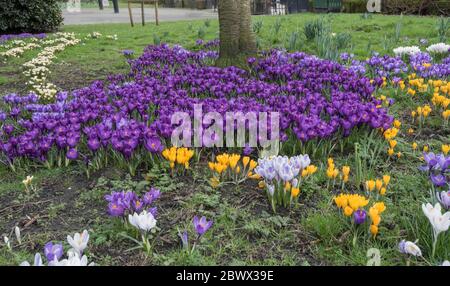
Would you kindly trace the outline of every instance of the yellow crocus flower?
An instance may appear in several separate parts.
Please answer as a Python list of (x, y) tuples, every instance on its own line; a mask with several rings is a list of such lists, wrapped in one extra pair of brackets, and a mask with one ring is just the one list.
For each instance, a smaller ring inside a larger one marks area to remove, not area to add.
[(370, 227), (370, 231), (373, 236), (376, 236), (378, 233), (378, 227), (375, 225), (371, 225)]
[(376, 188), (379, 192), (380, 191), (383, 185), (383, 181), (379, 179), (377, 179), (375, 183)]
[(249, 164), (249, 169), (250, 171), (254, 169), (255, 167), (256, 169), (257, 163), (257, 162), (253, 160), (251, 160)]
[(394, 149), (390, 148), (388, 150), (388, 155), (391, 156), (394, 154)]
[(246, 168), (250, 160), (250, 157), (246, 156), (242, 158), (242, 160), (244, 168)]
[(370, 180), (366, 181), (366, 187), (368, 191), (373, 191), (375, 188), (375, 181), (373, 180)]
[(342, 172), (344, 176), (349, 176), (350, 171), (350, 167), (348, 166), (343, 166), (342, 168)]
[(388, 175), (384, 175), (383, 178), (384, 185), (387, 186), (389, 185), (391, 177)]
[(442, 152), (445, 154), (443, 155), (447, 155), (449, 153), (450, 149), (450, 145), (446, 144), (444, 144), (441, 146)]
[(344, 208), (344, 215), (348, 217), (352, 215), (353, 213), (353, 209), (351, 207), (347, 206)]
[(295, 198), (299, 195), (300, 191), (300, 189), (298, 188), (292, 188), (291, 192), (291, 196), (294, 198)]
[(389, 144), (392, 149), (395, 148), (396, 144), (397, 146), (397, 141), (395, 140), (391, 140), (390, 139)]

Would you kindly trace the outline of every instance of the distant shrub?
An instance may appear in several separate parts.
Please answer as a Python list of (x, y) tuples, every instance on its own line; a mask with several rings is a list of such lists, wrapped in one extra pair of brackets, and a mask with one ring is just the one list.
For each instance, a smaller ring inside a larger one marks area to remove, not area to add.
[(61, 10), (57, 0), (0, 0), (0, 33), (14, 33), (29, 32), (31, 33), (46, 32), (57, 30), (63, 20)]

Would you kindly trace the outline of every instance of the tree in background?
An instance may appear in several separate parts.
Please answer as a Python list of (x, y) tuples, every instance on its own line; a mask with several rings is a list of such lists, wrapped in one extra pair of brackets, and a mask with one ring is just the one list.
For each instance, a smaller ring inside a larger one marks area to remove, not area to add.
[(256, 38), (252, 30), (251, 21), (251, 0), (218, 0), (219, 23), (220, 31), (220, 53), (219, 58), (216, 64), (219, 66), (235, 66), (244, 67), (246, 64), (246, 59), (250, 56), (255, 55), (257, 51)]
[(58, 29), (63, 20), (60, 6), (59, 5), (60, 0), (0, 0), (0, 34), (5, 33), (17, 33), (26, 32), (30, 33), (49, 32), (54, 31)]

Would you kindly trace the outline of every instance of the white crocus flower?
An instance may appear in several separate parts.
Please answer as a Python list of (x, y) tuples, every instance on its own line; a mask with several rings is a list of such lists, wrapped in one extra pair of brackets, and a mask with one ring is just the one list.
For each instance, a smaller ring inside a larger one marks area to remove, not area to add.
[(153, 215), (151, 213), (144, 210), (139, 214), (135, 213), (132, 215), (130, 214), (128, 218), (131, 225), (143, 231), (147, 232), (154, 228), (156, 226), (156, 222), (157, 222)]
[[(42, 258), (40, 254), (41, 253), (36, 253), (34, 259), (33, 267), (34, 266), (43, 266)], [(25, 261), (21, 263), (20, 266), (31, 266), (29, 262), (27, 261)]]
[(33, 176), (27, 176), (26, 179), (25, 179), (21, 182), (26, 186), (30, 185), (32, 182), (34, 178)]
[(85, 230), (81, 233), (83, 234), (75, 233), (73, 237), (72, 237), (68, 235), (67, 238), (68, 243), (70, 244), (75, 252), (81, 255), (86, 248), (89, 240), (89, 234), (87, 230)]
[(17, 240), (20, 245), (21, 243), (21, 234), (20, 229), (17, 225), (14, 230), (15, 230), (15, 235)]
[(436, 203), (434, 207), (429, 203), (425, 204), (422, 204), (422, 209), (425, 215), (431, 223), (433, 230), (433, 237), (434, 239), (432, 247), (432, 257), (434, 257), (439, 234), (448, 230), (450, 226), (450, 212), (446, 212), (445, 214), (442, 214), (441, 207), (440, 203)]
[(393, 50), (394, 54), (397, 56), (413, 55), (421, 52), (419, 47), (415, 46), (411, 46), (409, 47), (398, 47)]
[(4, 236), (4, 242), (7, 247), (7, 248), (11, 250), (11, 245), (8, 237), (6, 236)]
[(81, 258), (78, 253), (69, 251), (68, 254), (68, 258), (60, 261), (59, 262), (55, 260), (55, 261), (49, 264), (49, 266), (94, 266), (94, 263), (92, 263), (88, 264), (88, 260), (85, 254)]
[(430, 45), (426, 50), (431, 53), (444, 53), (444, 54), (449, 52), (450, 50), (450, 45), (443, 43), (439, 43), (431, 45)]
[(414, 256), (422, 256), (422, 253), (420, 248), (415, 243), (410, 241), (406, 241), (404, 245), (404, 252), (407, 254)]
[(450, 266), (450, 262), (447, 260), (443, 262), (441, 266)]
[(444, 232), (448, 230), (450, 226), (450, 212), (446, 212), (445, 214), (442, 214), (441, 210), (441, 206), (438, 202), (434, 207), (429, 203), (422, 205), (422, 210), (429, 220), (433, 228), (434, 232), (436, 236), (440, 234), (442, 232)]

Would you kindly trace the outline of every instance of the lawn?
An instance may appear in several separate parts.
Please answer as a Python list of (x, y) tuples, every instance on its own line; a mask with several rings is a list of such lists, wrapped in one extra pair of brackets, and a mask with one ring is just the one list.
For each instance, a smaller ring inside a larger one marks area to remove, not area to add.
[[(427, 175), (417, 168), (424, 164), (422, 150), (441, 153), (450, 142), (450, 128), (448, 119), (442, 119), (442, 108), (433, 96), (436, 92), (448, 100), (450, 93), (449, 76), (432, 78), (436, 83), (414, 82), (421, 76), (410, 69), (399, 74), (405, 84), (405, 89), (394, 83), (391, 76), (373, 92), (372, 96), (379, 99), (383, 108), (397, 120), (394, 124), (399, 131), (399, 135), (387, 139), (378, 128), (355, 128), (349, 136), (300, 144), (290, 136), (282, 151), (290, 156), (307, 153), (318, 170), (301, 187), (298, 203), (286, 208), (281, 207), (274, 213), (261, 184), (254, 180), (247, 180), (241, 184), (228, 184), (218, 187), (211, 183), (208, 161), (221, 152), (242, 152), (238, 150), (197, 150), (188, 170), (174, 175), (163, 158), (157, 163), (144, 163), (134, 170), (124, 161), (102, 164), (87, 174), (84, 162), (60, 162), (48, 168), (37, 162), (18, 159), (13, 169), (0, 162), (0, 233), (13, 239), (13, 226), (20, 225), (23, 241), (10, 249), (0, 243), (0, 265), (16, 265), (25, 260), (32, 261), (35, 252), (41, 252), (47, 241), (63, 241), (67, 235), (87, 229), (90, 234), (88, 253), (89, 260), (102, 265), (367, 265), (369, 249), (380, 250), (381, 265), (438, 265), (450, 258), (450, 238), (447, 231), (440, 235), (434, 256), (432, 253), (432, 229), (420, 206), (425, 202), (436, 203), (435, 190)], [(438, 31), (438, 18), (434, 17), (334, 14), (321, 15), (305, 13), (285, 16), (254, 16), (253, 23), (260, 51), (278, 48), (291, 52), (300, 51), (338, 61), (320, 41), (305, 39), (304, 26), (314, 20), (324, 21), (331, 29), (331, 37), (340, 38), (339, 52), (353, 53), (356, 59), (363, 61), (377, 53), (393, 56), (393, 49), (400, 46), (427, 46), (441, 41)], [(64, 26), (60, 31), (74, 33), (81, 42), (58, 53), (50, 68), (48, 80), (62, 90), (71, 91), (86, 87), (96, 80), (106, 80), (110, 74), (129, 74), (130, 68), (123, 50), (134, 50), (133, 58), (137, 59), (148, 45), (165, 43), (180, 45), (189, 50), (199, 51), (198, 38), (206, 41), (218, 39), (218, 21), (201, 21), (165, 22), (158, 26), (151, 24), (132, 28), (127, 24)], [(135, 247), (135, 243), (127, 236), (136, 234), (119, 219), (108, 217), (105, 195), (118, 190), (145, 192), (151, 186), (160, 189), (162, 194), (155, 204), (158, 208), (158, 230), (154, 237), (151, 255)], [(377, 237), (370, 235), (367, 228), (358, 227), (336, 207), (334, 199), (340, 192), (368, 195), (366, 182), (390, 175), (386, 195), (372, 195), (370, 205), (381, 200), (386, 206)], [(29, 88), (22, 65), (38, 55), (40, 49), (31, 49), (18, 58), (9, 58), (0, 65), (0, 97), (15, 92), (25, 95)], [(194, 215), (204, 216), (215, 221), (191, 255), (183, 252), (179, 232), (189, 228)], [(417, 243), (422, 251), (422, 257), (408, 257), (398, 252), (398, 243), (403, 239)], [(335, 166), (338, 171), (344, 166), (350, 166), (350, 181), (344, 183), (326, 173)], [(422, 119), (411, 116), (411, 112), (430, 104), (433, 111)], [(22, 181), (29, 175), (33, 176), (33, 183), (25, 188)], [(448, 190), (448, 172), (446, 182), (441, 190)], [(367, 77), (376, 78), (373, 73), (367, 72)], [(117, 40), (111, 39), (107, 35), (117, 35)], [(420, 44), (421, 39), (426, 39), (428, 44)], [(8, 105), (0, 102), (0, 110)], [(284, 80), (265, 80), (271, 83)], [(257, 153), (250, 156), (257, 161)], [(88, 36), (97, 31), (99, 36)], [(393, 151), (388, 155), (389, 144)]]

